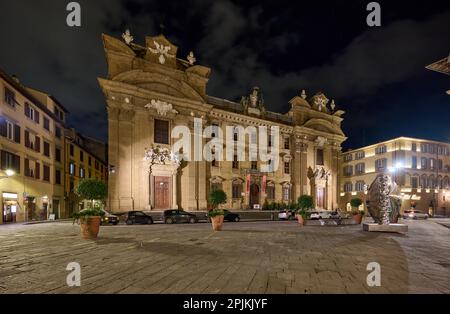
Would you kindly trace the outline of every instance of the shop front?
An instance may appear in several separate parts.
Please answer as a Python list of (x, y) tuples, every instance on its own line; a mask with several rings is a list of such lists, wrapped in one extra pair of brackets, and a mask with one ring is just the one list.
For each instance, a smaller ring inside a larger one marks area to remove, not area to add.
[(13, 223), (17, 221), (17, 215), (19, 207), (18, 200), (18, 194), (16, 193), (3, 192), (2, 195), (2, 223)]

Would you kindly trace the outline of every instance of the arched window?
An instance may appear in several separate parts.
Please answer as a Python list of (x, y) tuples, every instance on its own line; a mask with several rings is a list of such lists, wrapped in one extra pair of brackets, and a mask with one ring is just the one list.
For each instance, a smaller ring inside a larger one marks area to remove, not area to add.
[(268, 182), (266, 188), (267, 199), (270, 200), (274, 200), (275, 198), (275, 184), (272, 182)]
[(291, 200), (291, 186), (288, 182), (287, 184), (284, 184), (282, 188), (283, 200), (284, 202), (289, 203)]
[(344, 184), (344, 192), (352, 192), (353, 190), (353, 184), (350, 182), (348, 182)]
[(237, 199), (242, 197), (242, 187), (243, 181), (239, 180), (234, 180), (232, 183), (232, 197), (233, 199)]
[(420, 186), (422, 189), (426, 189), (427, 187), (427, 177), (424, 173), (420, 178)]
[(357, 182), (356, 182), (355, 186), (355, 190), (358, 192), (362, 192), (364, 191), (365, 183), (364, 181), (359, 181)]

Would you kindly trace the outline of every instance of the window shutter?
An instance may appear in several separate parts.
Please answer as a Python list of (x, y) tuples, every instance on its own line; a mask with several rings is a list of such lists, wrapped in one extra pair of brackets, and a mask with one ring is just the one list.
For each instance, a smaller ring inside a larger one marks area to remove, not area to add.
[(36, 109), (35, 111), (35, 115), (34, 116), (35, 122), (39, 124), (40, 120), (39, 117), (40, 119), (39, 114), (39, 113)]
[(40, 138), (36, 136), (35, 139), (35, 150), (38, 152), (40, 152)]
[(28, 117), (30, 117), (30, 107), (28, 103), (25, 103), (24, 110), (25, 115)]
[(1, 169), (6, 169), (6, 151), (4, 151), (2, 150), (0, 154), (0, 161)]
[(4, 117), (0, 117), (0, 135), (4, 137), (8, 136), (7, 135), (7, 123), (5, 118)]
[(27, 130), (25, 130), (25, 146), (29, 148), (30, 146), (29, 131)]
[(40, 179), (40, 164), (37, 162), (35, 162), (35, 177), (36, 179)]
[(15, 170), (19, 175), (20, 173), (20, 156), (15, 155), (14, 158), (14, 166)]
[(29, 176), (29, 169), (30, 171), (29, 166), (29, 161), (26, 157), (24, 161), (25, 175), (28, 176)]
[(21, 141), (21, 130), (20, 126), (16, 124), (15, 126), (14, 124), (14, 140), (16, 143), (20, 143)]

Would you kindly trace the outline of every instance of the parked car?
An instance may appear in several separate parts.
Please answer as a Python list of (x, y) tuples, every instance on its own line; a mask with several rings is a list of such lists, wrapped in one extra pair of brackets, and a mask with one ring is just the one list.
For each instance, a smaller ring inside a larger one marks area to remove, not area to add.
[(331, 218), (331, 215), (332, 213), (328, 211), (313, 211), (311, 214), (310, 219), (312, 220), (323, 219), (327, 219)]
[(109, 224), (116, 225), (119, 223), (119, 216), (111, 214), (111, 213), (103, 209), (102, 210), (102, 211), (106, 213), (105, 214), (102, 218), (100, 224), (101, 222), (101, 225), (105, 224)]
[(236, 213), (233, 213), (228, 210), (224, 210), (224, 220), (231, 222), (239, 222), (240, 220), (240, 215)]
[(293, 211), (287, 210), (283, 210), (278, 213), (278, 219), (281, 220), (293, 220), (295, 217), (295, 213)]
[(127, 225), (140, 224), (153, 224), (153, 218), (149, 215), (141, 211), (130, 211), (125, 214), (125, 218), (124, 218)]
[(421, 211), (413, 209), (409, 210), (405, 210), (403, 215), (403, 219), (428, 219), (429, 217), (429, 215)]
[(195, 215), (191, 213), (187, 212), (183, 210), (177, 210), (173, 209), (175, 210), (165, 210), (163, 214), (163, 220), (166, 224), (181, 223), (194, 223), (198, 222), (198, 217)]
[(336, 211), (332, 212), (330, 214), (330, 219), (341, 219), (342, 217), (340, 213)]

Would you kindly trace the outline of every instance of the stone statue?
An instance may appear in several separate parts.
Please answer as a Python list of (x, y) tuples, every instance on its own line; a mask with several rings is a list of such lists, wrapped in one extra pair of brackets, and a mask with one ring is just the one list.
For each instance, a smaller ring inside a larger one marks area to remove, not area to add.
[(122, 38), (123, 38), (127, 45), (129, 45), (133, 42), (134, 38), (131, 34), (129, 29), (127, 29), (126, 28), (125, 33), (122, 34)]
[(378, 225), (389, 225), (390, 223), (395, 221), (399, 214), (401, 205), (401, 198), (395, 195), (390, 195), (397, 192), (397, 185), (392, 178), (392, 177), (386, 174), (379, 174), (370, 186), (368, 190), (366, 205), (371, 216)]

